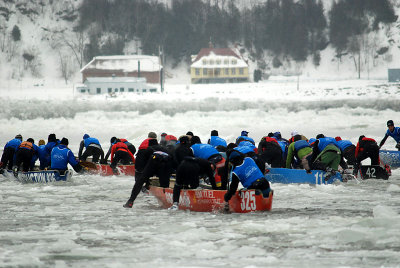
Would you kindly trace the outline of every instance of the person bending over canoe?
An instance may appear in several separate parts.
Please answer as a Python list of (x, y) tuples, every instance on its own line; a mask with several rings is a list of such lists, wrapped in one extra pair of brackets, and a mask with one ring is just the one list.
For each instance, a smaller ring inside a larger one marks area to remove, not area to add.
[[(356, 146), (349, 140), (342, 140), (341, 137), (338, 136), (334, 138), (337, 142), (342, 153), (342, 162), (341, 160), (340, 167), (341, 165), (343, 169), (347, 169), (348, 167), (348, 165), (350, 165), (354, 166), (356, 161), (355, 160), (355, 152)], [(346, 159), (347, 162), (346, 163), (343, 159)]]
[[(101, 164), (107, 164), (107, 161), (111, 154), (111, 152), (113, 145), (117, 142), (117, 138), (116, 137), (112, 137), (110, 140), (110, 146), (108, 151), (105, 156), (103, 161), (100, 161)], [(124, 143), (128, 146), (128, 150), (134, 155), (136, 152), (136, 147), (131, 143), (125, 139), (121, 139), (121, 137), (119, 140)]]
[(391, 136), (396, 142), (397, 143), (395, 147), (396, 148), (400, 151), (400, 127), (395, 127), (393, 121), (394, 120), (389, 120), (388, 122), (387, 120), (387, 125), (388, 129), (383, 139), (382, 140), (379, 145), (379, 148), (381, 148), (384, 144), (389, 136)]
[(4, 168), (7, 169), (12, 170), (13, 166), (14, 156), (15, 152), (21, 143), (22, 141), (22, 137), (19, 133), (18, 135), (16, 135), (14, 139), (10, 140), (5, 146), (3, 152), (0, 165), (0, 168)]
[(274, 168), (278, 168), (282, 167), (282, 158), (283, 154), (282, 149), (275, 137), (264, 136), (260, 141), (258, 145), (258, 153), (259, 153), (262, 160), (270, 165)]
[(271, 190), (269, 183), (252, 158), (246, 157), (241, 153), (235, 150), (228, 152), (228, 157), (229, 161), (232, 166), (231, 177), (231, 183), (228, 191), (224, 196), (225, 203), (225, 208), (229, 207), (228, 203), (231, 198), (236, 192), (239, 182), (247, 189), (260, 189), (262, 192), (264, 197), (268, 197)]
[(355, 154), (356, 164), (353, 173), (355, 175), (357, 174), (361, 164), (361, 161), (366, 160), (364, 159), (370, 158), (371, 160), (371, 165), (378, 165), (380, 164), (379, 153), (379, 147), (374, 139), (365, 137), (364, 135), (363, 135), (359, 137), (359, 140), (356, 147)]
[(218, 150), (213, 146), (209, 144), (202, 144), (200, 138), (197, 136), (193, 136), (191, 140), (191, 144), (192, 144), (191, 148), (193, 152), (194, 157), (196, 157), (208, 160), (211, 163), (216, 166), (214, 178), (215, 178), (216, 185), (222, 189), (226, 186), (226, 185), (222, 183), (223, 173), (225, 164), (225, 160)]
[[(80, 144), (78, 155), (79, 160), (84, 161), (86, 161), (87, 157), (92, 156), (92, 162), (96, 163), (98, 162), (100, 157), (101, 157), (101, 162), (103, 162), (104, 158), (104, 152), (102, 148), (98, 139), (91, 137), (87, 134), (84, 134), (83, 139)], [(83, 148), (86, 148), (85, 152), (82, 155)]]
[(141, 174), (135, 176), (135, 183), (132, 189), (130, 198), (128, 200), (122, 207), (128, 208), (132, 208), (134, 202), (137, 196), (142, 189), (145, 184), (146, 184), (145, 188), (148, 188), (150, 183), (149, 178), (156, 175), (159, 179), (160, 187), (168, 188), (172, 171), (173, 162), (172, 158), (165, 147), (158, 145), (157, 139), (153, 139), (149, 141), (149, 147), (143, 151), (141, 155), (137, 155), (136, 162), (144, 162), (146, 159), (146, 164)]
[(180, 164), (177, 169), (176, 175), (176, 179), (173, 191), (173, 205), (168, 210), (177, 210), (179, 206), (179, 201), (181, 189), (196, 189), (199, 185), (200, 178), (205, 175), (207, 176), (212, 186), (212, 189), (217, 189), (215, 182), (214, 175), (214, 166), (204, 159), (193, 157), (186, 156)]
[(70, 164), (73, 168), (78, 173), (83, 171), (82, 167), (77, 161), (75, 158), (74, 154), (72, 152), (68, 147), (69, 142), (67, 138), (62, 138), (60, 144), (54, 147), (51, 152), (51, 169), (60, 171), (60, 174), (64, 174), (65, 172), (68, 168), (68, 164)]
[(128, 148), (128, 146), (120, 140), (118, 138), (113, 146), (112, 145), (111, 152), (111, 162), (110, 166), (113, 171), (113, 173), (117, 175), (118, 173), (117, 169), (116, 168), (119, 163), (126, 165), (131, 164), (129, 163), (135, 162), (134, 156)]
[(31, 169), (32, 163), (32, 161), (34, 165), (34, 160), (36, 160), (38, 156), (38, 146), (34, 144), (34, 140), (32, 138), (28, 138), (27, 141), (22, 142), (17, 149), (15, 153), (15, 156), (16, 160), (15, 165), (13, 169), (15, 176), (18, 172), (20, 168), (20, 167), (22, 163), (23, 168), (21, 169), (25, 172), (27, 172)]
[(288, 152), (286, 160), (286, 168), (292, 168), (294, 158), (296, 157), (298, 161), (296, 162), (300, 162), (300, 166), (304, 169), (309, 173), (311, 172), (311, 168), (309, 162), (311, 158), (313, 150), (309, 143), (305, 140), (302, 139), (301, 135), (296, 135), (294, 136), (293, 141), (289, 146), (288, 148)]
[(316, 140), (313, 145), (313, 151), (310, 163), (312, 163), (312, 169), (324, 170), (328, 172), (326, 179), (327, 178), (335, 174), (338, 170), (339, 164), (341, 160), (341, 151), (337, 142), (334, 138), (330, 137), (326, 137), (322, 134), (318, 134)]

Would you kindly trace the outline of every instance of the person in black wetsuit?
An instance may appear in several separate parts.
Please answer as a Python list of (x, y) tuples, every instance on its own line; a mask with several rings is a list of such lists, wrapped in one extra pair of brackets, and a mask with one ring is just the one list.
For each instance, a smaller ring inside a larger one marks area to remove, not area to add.
[(135, 175), (135, 183), (132, 189), (130, 198), (128, 200), (123, 206), (126, 208), (131, 208), (133, 205), (133, 203), (145, 184), (147, 189), (150, 183), (149, 180), (154, 175), (158, 177), (161, 187), (169, 187), (169, 183), (172, 172), (173, 161), (172, 158), (165, 147), (159, 145), (156, 139), (150, 139), (148, 148), (143, 150), (140, 155), (138, 151), (136, 159), (136, 166), (139, 162), (142, 172), (139, 176)]
[(199, 185), (200, 177), (204, 176), (208, 177), (210, 184), (211, 182), (212, 189), (217, 189), (215, 182), (214, 175), (214, 170), (211, 165), (207, 160), (199, 158), (186, 156), (177, 168), (176, 179), (173, 191), (173, 205), (168, 209), (173, 210), (178, 210), (180, 194), (181, 189), (196, 189)]

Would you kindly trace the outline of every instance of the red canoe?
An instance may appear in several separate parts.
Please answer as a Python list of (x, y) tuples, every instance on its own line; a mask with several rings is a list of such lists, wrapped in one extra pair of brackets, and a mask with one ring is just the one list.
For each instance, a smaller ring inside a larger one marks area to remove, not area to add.
[[(98, 174), (104, 176), (111, 176), (115, 175), (112, 170), (110, 166), (111, 165), (103, 164), (99, 164), (91, 162), (81, 162), (81, 165), (87, 168), (88, 168), (89, 172), (93, 173), (94, 174)], [(118, 175), (134, 176), (135, 174), (135, 166), (134, 164), (132, 165), (119, 165), (118, 164), (117, 169), (119, 173)]]
[[(185, 190), (181, 190), (179, 209), (201, 212), (206, 212), (219, 211), (223, 210), (225, 202), (224, 199), (225, 190), (194, 189), (194, 190), (187, 189)], [(264, 198), (259, 190), (240, 190), (229, 200), (230, 212), (241, 213), (245, 213), (255, 211), (270, 211), (272, 207), (273, 191), (270, 192), (269, 197)], [(149, 192), (156, 197), (161, 205), (165, 208), (169, 208), (173, 202), (173, 188), (163, 188), (155, 186), (150, 186)]]

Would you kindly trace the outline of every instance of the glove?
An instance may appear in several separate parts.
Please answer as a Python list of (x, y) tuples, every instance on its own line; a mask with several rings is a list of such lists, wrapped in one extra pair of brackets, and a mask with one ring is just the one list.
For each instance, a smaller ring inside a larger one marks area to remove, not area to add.
[(175, 211), (179, 209), (178, 203), (176, 202), (174, 202), (172, 206), (169, 208), (168, 209), (168, 210), (173, 211)]
[(311, 174), (313, 172), (309, 169), (307, 170), (306, 171), (307, 174)]
[(100, 164), (107, 164), (107, 160), (103, 159), (101, 161), (100, 159)]

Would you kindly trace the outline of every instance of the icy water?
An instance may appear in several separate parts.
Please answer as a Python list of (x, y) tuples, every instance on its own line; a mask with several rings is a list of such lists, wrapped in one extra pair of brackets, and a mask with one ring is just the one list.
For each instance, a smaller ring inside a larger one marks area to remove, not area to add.
[(23, 184), (11, 179), (0, 176), (1, 197), (0, 202), (0, 267), (132, 267), (399, 267), (400, 253), (400, 171), (394, 171), (394, 175), (387, 181), (375, 180), (318, 186), (274, 184), (275, 196), (272, 211), (242, 214), (199, 213), (182, 211), (172, 212), (161, 208), (154, 197), (140, 194), (132, 210), (121, 207), (129, 196), (134, 178), (128, 177), (74, 176), (71, 182), (60, 182), (49, 184)]
[[(275, 194), (271, 212), (240, 214), (197, 213), (181, 211), (171, 212), (160, 208), (155, 198), (140, 194), (132, 210), (121, 207), (129, 197), (134, 181), (133, 177), (74, 176), (71, 181), (46, 184), (25, 184), (0, 176), (0, 267), (297, 267), (400, 267), (400, 170), (395, 170), (388, 181), (375, 180), (318, 186), (272, 184)], [(212, 129), (217, 129), (222, 137), (231, 142), (245, 129), (257, 141), (269, 132), (279, 131), (288, 139), (291, 131), (296, 130), (310, 138), (320, 133), (332, 136), (338, 135), (355, 142), (362, 133), (379, 141), (386, 131), (386, 121), (391, 118), (399, 125), (399, 87), (377, 86), (332, 89), (318, 84), (309, 89), (296, 92), (282, 84), (275, 88), (259, 85), (259, 97), (247, 93), (254, 84), (240, 85), (238, 97), (228, 98), (231, 93), (211, 98), (176, 100), (168, 94), (157, 96), (158, 100), (140, 98), (126, 101), (97, 99), (60, 101), (46, 93), (46, 101), (29, 100), (29, 104), (12, 99), (3, 99), (0, 122), (0, 148), (18, 133), (36, 140), (45, 139), (49, 133), (56, 133), (58, 138), (67, 137), (70, 141), (70, 147), (76, 155), (84, 132), (98, 138), (107, 151), (111, 136), (126, 138), (138, 147), (149, 131), (166, 132), (179, 136), (190, 130), (206, 142)], [(393, 150), (394, 142), (389, 138), (384, 147)], [(210, 85), (207, 89), (213, 94), (214, 85)], [(225, 85), (224, 90), (239, 86)]]

